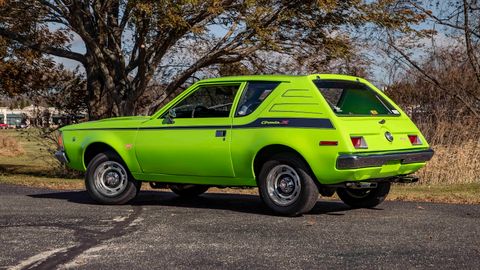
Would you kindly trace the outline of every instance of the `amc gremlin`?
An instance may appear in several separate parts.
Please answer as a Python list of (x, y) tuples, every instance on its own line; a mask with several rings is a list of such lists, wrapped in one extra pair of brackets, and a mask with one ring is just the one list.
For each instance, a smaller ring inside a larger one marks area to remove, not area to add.
[(389, 192), (392, 182), (412, 182), (418, 179), (410, 175), (423, 167), (433, 154), (422, 134), (405, 113), (381, 91), (364, 79), (352, 76), (325, 74), (315, 74), (306, 76), (290, 76), (264, 75), (229, 77), (203, 80), (195, 83), (152, 116), (122, 117), (82, 123), (61, 128), (62, 147), (54, 155), (71, 168), (86, 172), (85, 182), (88, 193), (97, 202), (105, 204), (124, 204), (136, 197), (143, 182), (149, 182), (152, 187), (169, 188), (180, 196), (198, 196), (212, 187), (258, 187), (260, 196), (266, 205), (278, 214), (293, 216), (309, 212), (315, 204), (319, 194), (330, 197), (336, 192), (342, 201), (352, 207), (374, 207), (383, 201)]

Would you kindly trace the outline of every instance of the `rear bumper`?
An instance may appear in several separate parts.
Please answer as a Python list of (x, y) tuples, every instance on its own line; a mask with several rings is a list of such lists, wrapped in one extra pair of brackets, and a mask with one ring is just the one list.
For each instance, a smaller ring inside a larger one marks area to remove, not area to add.
[(59, 151), (56, 151), (54, 155), (56, 159), (60, 161), (60, 162), (64, 164), (68, 164), (69, 162), (69, 161), (66, 155), (65, 151), (61, 150), (57, 150)]
[(430, 160), (435, 152), (431, 149), (426, 150), (407, 152), (398, 153), (380, 154), (356, 154), (340, 155), (337, 159), (336, 164), (336, 168), (340, 170), (345, 169), (355, 169), (373, 167), (380, 167), (390, 161), (400, 161), (401, 164), (422, 163)]

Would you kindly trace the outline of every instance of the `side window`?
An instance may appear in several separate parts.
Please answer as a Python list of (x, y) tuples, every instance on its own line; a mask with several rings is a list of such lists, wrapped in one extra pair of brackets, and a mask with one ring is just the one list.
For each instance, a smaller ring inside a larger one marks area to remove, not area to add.
[(175, 114), (175, 118), (209, 118), (228, 117), (236, 94), (239, 88), (240, 84), (235, 84), (233, 85), (217, 85), (201, 86), (179, 103), (175, 105), (172, 109)]
[(240, 99), (237, 111), (235, 116), (245, 116), (251, 114), (268, 96), (280, 83), (278, 82), (248, 82), (245, 90)]

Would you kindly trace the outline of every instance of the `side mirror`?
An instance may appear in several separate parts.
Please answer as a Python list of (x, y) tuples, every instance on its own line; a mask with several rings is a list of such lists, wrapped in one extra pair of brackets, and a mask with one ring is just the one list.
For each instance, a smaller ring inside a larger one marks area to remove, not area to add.
[(166, 114), (164, 119), (164, 123), (169, 124), (173, 124), (174, 122), (174, 120), (173, 120), (176, 116), (175, 110), (174, 109), (170, 109), (167, 114)]

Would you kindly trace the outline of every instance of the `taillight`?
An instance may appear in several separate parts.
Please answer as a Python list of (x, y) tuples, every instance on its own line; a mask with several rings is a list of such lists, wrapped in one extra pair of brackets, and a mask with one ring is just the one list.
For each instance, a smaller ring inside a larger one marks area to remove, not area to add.
[(408, 135), (408, 137), (412, 145), (421, 145), (422, 143), (421, 139), (416, 135)]
[(357, 149), (364, 149), (368, 148), (368, 147), (364, 138), (360, 136), (358, 137), (351, 137), (351, 139), (353, 146)]

